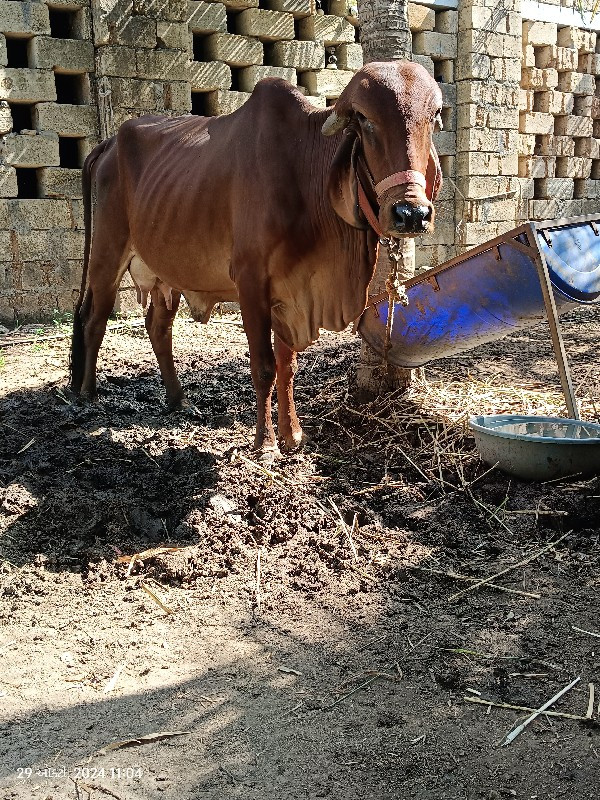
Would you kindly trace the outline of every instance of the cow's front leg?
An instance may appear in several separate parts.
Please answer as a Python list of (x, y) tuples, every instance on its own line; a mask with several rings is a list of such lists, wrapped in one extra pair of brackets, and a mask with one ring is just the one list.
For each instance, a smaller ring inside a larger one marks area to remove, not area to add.
[(303, 440), (303, 432), (296, 413), (293, 394), (293, 385), (294, 377), (297, 371), (297, 357), (296, 352), (289, 348), (276, 334), (274, 338), (277, 378), (278, 422), (279, 441), (282, 447), (287, 450), (293, 450), (300, 446)]
[(259, 453), (261, 461), (270, 462), (280, 455), (272, 420), (271, 400), (276, 378), (276, 364), (271, 341), (270, 309), (266, 302), (266, 295), (261, 296), (259, 290), (245, 294), (240, 286), (240, 306), (245, 330), (249, 346), (251, 373), (257, 400), (257, 422), (254, 446)]

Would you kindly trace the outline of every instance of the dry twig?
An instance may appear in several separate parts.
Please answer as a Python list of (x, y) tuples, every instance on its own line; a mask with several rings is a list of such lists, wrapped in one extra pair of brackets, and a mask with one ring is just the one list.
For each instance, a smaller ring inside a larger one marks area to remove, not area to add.
[(379, 673), (372, 676), (362, 683), (350, 691), (338, 698), (332, 703), (326, 706), (322, 709), (323, 711), (331, 709), (351, 696), (362, 689), (367, 687), (381, 676)]
[(236, 455), (241, 461), (261, 473), (269, 477), (273, 482), (275, 484), (281, 487), (285, 486), (285, 478), (280, 473), (276, 473), (253, 461), (237, 451)]
[(515, 728), (508, 734), (506, 736), (502, 743), (502, 746), (507, 746), (518, 736), (524, 731), (527, 726), (537, 718), (540, 714), (545, 712), (551, 706), (561, 697), (569, 691), (580, 681), (580, 677), (576, 677), (572, 682), (557, 693), (532, 714), (522, 723)]
[(261, 585), (261, 549), (257, 548), (257, 553), (255, 569), (255, 596), (257, 611), (260, 614), (262, 610)]
[(554, 547), (567, 536), (572, 532), (569, 531), (539, 551), (516, 563), (502, 570), (487, 578), (483, 579), (461, 591), (449, 597), (448, 601), (455, 600), (469, 592), (493, 581), (500, 576), (520, 567), (525, 565), (538, 558)]
[(100, 784), (96, 784), (80, 782), (79, 786), (88, 792), (88, 798), (92, 797), (91, 796), (91, 791), (98, 791), (102, 794), (104, 794), (113, 798), (116, 800), (122, 800), (122, 797), (111, 790), (105, 787)]
[(183, 547), (176, 547), (158, 546), (156, 547), (132, 554), (131, 556), (127, 555), (120, 556), (116, 559), (116, 563), (130, 563), (132, 559), (133, 561), (141, 560), (141, 561), (166, 553), (175, 552), (184, 549)]
[[(468, 702), (491, 707), (503, 709), (527, 712), (533, 712), (538, 710), (531, 707), (516, 705), (488, 700), (478, 697), (464, 696), (463, 700)], [(545, 716), (549, 716), (587, 722), (591, 721), (586, 716), (571, 714), (569, 713), (546, 710), (542, 712)]]
[(571, 627), (574, 631), (582, 633), (596, 638), (600, 638), (600, 633), (598, 633), (586, 630), (572, 625)]
[(191, 731), (162, 731), (124, 740), (117, 741), (107, 745), (97, 752), (104, 754), (111, 751), (155, 742), (179, 736), (190, 735)]
[(113, 675), (110, 679), (106, 684), (103, 691), (105, 695), (106, 694), (113, 690), (115, 687), (120, 675), (124, 668), (124, 664), (120, 664), (116, 669)]
[(141, 582), (140, 584), (142, 589), (147, 593), (162, 610), (166, 613), (170, 615), (174, 613), (173, 609), (169, 608), (151, 588), (145, 583)]
[[(424, 567), (410, 565), (408, 568), (419, 571), (440, 575), (451, 579), (472, 582), (477, 582), (477, 578), (467, 576), (447, 571)], [(519, 590), (506, 587), (493, 583), (486, 584), (491, 588), (504, 592), (518, 595), (534, 599), (540, 599), (541, 595), (537, 593), (529, 592), (523, 590)]]
[(358, 561), (358, 553), (351, 533), (354, 531), (357, 521), (357, 516), (355, 513), (352, 528), (352, 530), (349, 529), (338, 507), (332, 498), (328, 499), (335, 512), (341, 524), (342, 529), (348, 541), (349, 545), (354, 561)]

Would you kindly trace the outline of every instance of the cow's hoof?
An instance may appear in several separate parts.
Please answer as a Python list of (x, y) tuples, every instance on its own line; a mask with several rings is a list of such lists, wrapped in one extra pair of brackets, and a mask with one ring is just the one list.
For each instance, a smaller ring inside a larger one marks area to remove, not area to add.
[(198, 413), (198, 409), (184, 396), (167, 399), (167, 407), (170, 412), (180, 412), (187, 413), (185, 412)]
[(91, 393), (89, 392), (83, 391), (78, 394), (73, 396), (73, 400), (75, 404), (83, 406), (95, 406), (100, 404), (97, 393), (95, 392)]
[(293, 452), (301, 448), (307, 440), (302, 430), (280, 437), (280, 446), (283, 451), (288, 452)]
[(257, 459), (260, 464), (264, 466), (269, 466), (282, 457), (282, 455), (277, 445), (271, 445), (267, 446), (263, 446), (257, 453)]
[(185, 397), (181, 396), (175, 397), (166, 397), (166, 404), (169, 411), (175, 412), (184, 410), (188, 402)]
[(81, 404), (82, 399), (81, 396), (80, 391), (74, 389), (69, 386), (61, 390), (61, 393), (65, 399), (69, 401), (72, 404)]

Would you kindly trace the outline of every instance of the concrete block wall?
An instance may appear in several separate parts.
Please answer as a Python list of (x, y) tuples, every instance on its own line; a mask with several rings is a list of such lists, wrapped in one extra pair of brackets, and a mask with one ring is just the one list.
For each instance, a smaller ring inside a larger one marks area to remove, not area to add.
[[(190, 30), (192, 37), (191, 91), (193, 113), (213, 115), (232, 112), (246, 101), (258, 81), (266, 77), (281, 77), (298, 86), (317, 107), (324, 107), (339, 96), (355, 71), (363, 65), (355, 24), (349, 19), (347, 3), (331, 2), (327, 13), (317, 13), (315, 0), (269, 0), (265, 3), (254, 0), (226, 0), (224, 4), (199, 0), (190, 0)], [(325, 69), (327, 61), (334, 63), (338, 69)]]
[[(99, 140), (114, 133), (123, 120), (148, 113), (217, 115), (232, 112), (245, 102), (257, 81), (272, 74), (295, 83), (318, 108), (333, 104), (363, 59), (351, 0), (224, 0), (0, 0), (0, 321), (8, 323), (52, 316), (54, 310), (70, 311), (79, 288), (83, 242), (80, 168), (86, 155)], [(434, 135), (445, 180), (437, 205), (436, 234), (417, 240), (417, 269), (433, 266), (530, 218), (539, 219), (600, 211), (600, 38), (580, 27), (523, 19), (520, 0), (461, 0), (458, 12), (408, 3), (414, 57), (438, 80), (443, 96), (443, 130)], [(580, 0), (545, 0), (545, 6), (579, 7)]]
[[(79, 289), (83, 248), (83, 224), (80, 169), (88, 152), (102, 139), (113, 134), (124, 120), (149, 113), (213, 115), (232, 112), (248, 98), (257, 81), (267, 76), (280, 76), (299, 86), (318, 108), (333, 103), (363, 60), (357, 40), (357, 21), (345, 0), (330, 0), (324, 13), (317, 13), (316, 0), (227, 0), (223, 3), (191, 0), (0, 0), (0, 321), (6, 323), (51, 317), (56, 312), (71, 311)], [(338, 69), (325, 69), (327, 61)]]
[[(423, 268), (448, 258), (504, 232), (527, 219), (548, 219), (600, 212), (600, 36), (585, 28), (524, 19), (520, 0), (475, 0), (459, 5), (456, 56), (454, 71), (456, 156), (441, 162), (447, 179), (438, 204), (438, 223), (434, 239), (441, 241), (437, 249), (424, 238), (417, 248), (417, 265)], [(414, 50), (417, 54), (429, 36), (423, 32), (413, 33)], [(560, 5), (581, 11), (580, 0), (567, 0)], [(445, 77), (438, 68), (435, 74), (445, 92)], [(445, 30), (437, 11), (435, 30)], [(559, 0), (548, 0), (545, 7), (558, 4)]]
[(444, 177), (443, 187), (436, 203), (436, 229), (433, 235), (418, 238), (416, 244), (415, 261), (417, 272), (438, 265), (456, 254), (455, 189), (457, 158), (457, 117), (456, 112), (457, 94), (456, 71), (458, 48), (458, 10), (436, 10), (418, 4), (408, 3), (408, 16), (413, 42), (413, 60), (422, 64), (439, 83), (443, 95), (442, 130), (434, 134), (434, 140)]
[(520, 0), (502, 0), (493, 3), (488, 0), (475, 0), (474, 4), (465, 4), (459, 13), (460, 50), (457, 68), (457, 160), (456, 244), (458, 253), (514, 227), (518, 203), (518, 168), (517, 147), (519, 118), (518, 111), (518, 91), (520, 76), (521, 34)]
[(95, 70), (90, 8), (84, 0), (66, 4), (1, 0), (0, 5), (0, 319), (9, 320), (48, 317), (54, 309), (69, 309), (72, 304), (72, 290), (79, 284), (83, 243), (80, 169), (86, 155), (98, 140), (98, 113), (94, 102), (90, 78)]
[(187, 0), (168, 0), (93, 0), (93, 45), (95, 53), (95, 84), (99, 116), (99, 125), (102, 138), (113, 134), (126, 119), (149, 113), (184, 114), (190, 111), (190, 88), (188, 10)]
[(519, 108), (519, 173), (522, 189), (521, 218), (541, 220), (600, 212), (600, 41), (595, 32), (576, 27), (559, 27), (556, 23), (523, 21), (523, 56)]

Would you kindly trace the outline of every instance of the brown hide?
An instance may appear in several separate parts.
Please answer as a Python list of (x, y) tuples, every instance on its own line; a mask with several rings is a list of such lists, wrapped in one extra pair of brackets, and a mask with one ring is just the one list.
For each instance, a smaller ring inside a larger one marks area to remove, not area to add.
[(374, 262), (374, 243), (363, 233), (347, 226), (328, 208), (322, 184), (337, 143), (324, 140), (320, 132), (324, 114), (314, 111), (299, 94), (281, 81), (268, 81), (259, 85), (246, 105), (233, 116), (208, 120), (192, 117), (170, 119), (147, 117), (124, 124), (117, 138), (119, 175), (125, 187), (126, 216), (129, 222), (129, 242), (155, 276), (190, 298), (203, 319), (215, 302), (236, 297), (237, 286), (259, 279), (268, 293), (273, 316), (273, 328), (293, 350), (302, 350), (318, 337), (318, 329), (342, 330), (363, 311)]
[[(280, 435), (287, 447), (297, 446), (302, 433), (294, 411), (291, 383), (295, 369), (295, 351), (303, 350), (319, 336), (319, 328), (342, 330), (363, 312), (376, 258), (376, 237), (357, 207), (355, 162), (359, 153), (377, 180), (401, 169), (427, 170), (431, 141), (432, 118), (438, 105), (439, 88), (421, 67), (401, 62), (364, 67), (353, 79), (342, 97), (348, 132), (324, 136), (321, 130), (331, 111), (316, 111), (295, 88), (277, 78), (260, 81), (247, 103), (232, 115), (217, 118), (148, 116), (126, 122), (115, 137), (92, 152), (84, 168), (85, 202), (89, 218), (92, 182), (97, 196), (87, 278), (77, 308), (72, 355), (72, 388), (78, 393), (94, 395), (96, 356), (122, 274), (129, 267), (142, 299), (152, 296), (146, 324), (161, 370), (169, 403), (177, 407), (184, 397), (174, 370), (171, 345), (171, 324), (181, 293), (185, 296), (196, 319), (206, 322), (216, 301), (239, 299), (249, 344), (253, 379), (258, 398), (257, 446), (264, 451), (277, 448), (270, 419), (270, 398), (277, 373), (280, 400)], [(393, 226), (393, 211), (398, 201), (431, 206), (420, 188), (410, 185), (387, 191), (379, 216)], [(353, 117), (373, 114), (375, 133), (367, 129)], [(275, 355), (270, 342), (270, 329), (275, 333)]]

